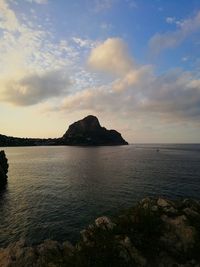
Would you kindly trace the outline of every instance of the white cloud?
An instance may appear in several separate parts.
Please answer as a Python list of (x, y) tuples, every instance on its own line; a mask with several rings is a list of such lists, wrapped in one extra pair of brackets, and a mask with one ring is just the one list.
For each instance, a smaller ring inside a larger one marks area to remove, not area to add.
[(92, 2), (94, 6), (93, 5), (93, 10), (96, 12), (101, 12), (109, 9), (112, 8), (113, 4), (117, 1), (115, 0), (93, 0)]
[[(22, 22), (20, 20), (5, 0), (0, 0), (0, 7), (2, 11), (0, 19), (0, 25), (2, 32), (0, 39), (0, 52), (1, 56), (0, 75), (0, 101), (9, 102), (18, 105), (30, 105), (39, 103), (50, 98), (62, 95), (69, 86), (69, 79), (66, 73), (71, 65), (77, 60), (78, 52), (64, 40), (59, 41), (56, 43), (51, 41), (51, 33), (38, 27), (37, 25), (30, 26), (29, 19)], [(59, 86), (55, 86), (57, 82)]]
[(47, 4), (48, 2), (48, 0), (26, 0), (27, 2), (39, 4)]
[[(175, 47), (180, 44), (188, 37), (192, 34), (200, 30), (200, 10), (194, 17), (184, 20), (180, 22), (176, 22), (177, 28), (175, 31), (171, 31), (164, 33), (158, 33), (153, 36), (150, 40), (150, 43), (149, 43), (151, 51), (156, 54), (167, 48), (171, 48)], [(175, 18), (171, 18), (166, 19), (171, 23), (175, 22)]]
[(88, 61), (89, 66), (95, 70), (98, 71), (108, 72), (114, 74), (116, 74), (120, 75), (128, 72), (133, 66), (133, 61), (127, 51), (127, 49), (126, 45), (121, 38), (110, 38), (100, 44), (91, 51)]
[(175, 17), (168, 17), (167, 16), (166, 21), (168, 24), (172, 24), (176, 21)]
[(90, 49), (94, 47), (95, 45), (97, 43), (89, 39), (85, 39), (78, 37), (73, 37), (72, 39), (76, 44), (82, 48), (86, 48)]
[(0, 17), (0, 28), (3, 29), (11, 31), (16, 31), (20, 29), (20, 26), (14, 12), (10, 9), (6, 1), (4, 0), (0, 0), (0, 12), (1, 10)]
[[(127, 59), (127, 54), (124, 58), (123, 50), (121, 46), (125, 44), (120, 39), (120, 45), (118, 45), (118, 39), (108, 39), (109, 42), (106, 41), (93, 49), (89, 59), (90, 61), (92, 54), (94, 60), (92, 66), (102, 70), (112, 71), (117, 66), (114, 73), (118, 73), (118, 78), (109, 83), (100, 86), (96, 86), (79, 91), (66, 97), (62, 102), (59, 109), (69, 113), (79, 111), (97, 114), (101, 114), (101, 116), (115, 116), (116, 113), (118, 118), (127, 117), (133, 117), (141, 122), (151, 121), (154, 123), (161, 123), (161, 121), (166, 123), (173, 122), (192, 122), (198, 124), (200, 117), (200, 79), (194, 72), (187, 72), (177, 69), (166, 73), (162, 75), (156, 75), (152, 66), (145, 65), (141, 66), (137, 66), (129, 63), (134, 61), (128, 57), (128, 63), (125, 59)], [(112, 55), (121, 55), (115, 57), (118, 61), (112, 62)], [(117, 62), (122, 63), (123, 68)], [(110, 40), (112, 40), (110, 45)]]
[(189, 59), (189, 57), (187, 56), (185, 56), (180, 59), (184, 62), (187, 62)]
[(140, 84), (141, 80), (145, 79), (144, 78), (144, 76), (146, 80), (150, 80), (149, 79), (152, 75), (152, 70), (153, 72), (152, 66), (144, 65), (146, 66), (139, 67), (135, 69), (130, 70), (123, 78), (119, 79), (113, 83), (112, 87), (113, 91), (124, 91), (133, 87)]

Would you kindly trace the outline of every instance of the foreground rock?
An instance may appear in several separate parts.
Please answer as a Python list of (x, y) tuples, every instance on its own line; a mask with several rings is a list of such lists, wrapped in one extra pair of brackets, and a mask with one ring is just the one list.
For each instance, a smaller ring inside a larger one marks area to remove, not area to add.
[(96, 219), (94, 223), (88, 226), (88, 228), (81, 231), (81, 240), (74, 246), (68, 242), (60, 243), (56, 241), (48, 240), (39, 245), (31, 247), (20, 241), (5, 248), (0, 249), (0, 267), (18, 267), (33, 266), (38, 267), (45, 266), (96, 267), (118, 266), (159, 267), (200, 267), (200, 202), (192, 200), (187, 200), (173, 202), (162, 198), (156, 199), (145, 198), (131, 209), (125, 211), (118, 216), (112, 219), (104, 216)]
[(7, 180), (7, 175), (9, 164), (8, 166), (8, 161), (7, 159), (4, 151), (0, 151), (0, 188), (6, 184)]
[(89, 115), (83, 119), (76, 122), (69, 126), (69, 128), (62, 138), (63, 143), (67, 145), (127, 145), (128, 143), (122, 138), (121, 134), (114, 130), (107, 130), (106, 128), (102, 127), (101, 126), (98, 120), (95, 116)]

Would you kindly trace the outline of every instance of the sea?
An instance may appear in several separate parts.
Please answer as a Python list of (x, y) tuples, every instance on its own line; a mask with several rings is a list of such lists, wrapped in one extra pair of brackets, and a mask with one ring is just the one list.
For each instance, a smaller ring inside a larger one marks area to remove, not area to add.
[(24, 238), (29, 245), (41, 243), (45, 239), (57, 240), (61, 242), (67, 240), (74, 242), (80, 238), (80, 231), (89, 224), (93, 223), (96, 218), (103, 215), (112, 216), (127, 208), (131, 207), (138, 201), (147, 196), (154, 197), (161, 196), (173, 199), (188, 198), (200, 199), (200, 144), (136, 144), (127, 146), (75, 147), (69, 146), (13, 147), (4, 148), (9, 162), (8, 182), (6, 187), (0, 191), (0, 248)]

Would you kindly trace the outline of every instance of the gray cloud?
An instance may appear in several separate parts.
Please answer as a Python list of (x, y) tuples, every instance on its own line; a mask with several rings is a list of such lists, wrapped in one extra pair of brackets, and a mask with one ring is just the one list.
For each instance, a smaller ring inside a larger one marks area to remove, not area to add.
[(149, 86), (148, 90), (143, 92), (145, 100), (142, 106), (138, 105), (143, 111), (147, 111), (162, 116), (171, 120), (175, 120), (179, 119), (184, 120), (199, 120), (200, 116), (200, 87), (198, 83), (195, 84), (194, 81), (198, 81), (192, 73), (188, 72), (183, 72), (176, 70), (163, 75), (156, 78)]
[[(181, 122), (190, 120), (190, 122), (199, 122), (200, 116), (200, 79), (194, 71), (188, 72), (178, 69), (171, 70), (162, 75), (155, 75), (153, 66), (149, 65), (140, 66), (133, 63), (133, 59), (124, 51), (124, 43), (121, 39), (115, 38), (111, 38), (96, 47), (92, 49), (88, 60), (91, 66), (99, 70), (114, 71), (119, 75), (117, 79), (108, 84), (82, 90), (70, 95), (65, 98), (59, 108), (68, 112), (83, 111), (106, 114), (117, 114), (120, 116), (143, 118), (146, 120), (150, 118), (154, 121), (179, 121)], [(186, 33), (190, 30), (197, 28), (198, 22), (200, 26), (200, 13), (192, 20), (197, 26), (191, 25), (191, 20), (184, 21), (182, 27)], [(113, 54), (115, 55), (115, 62), (111, 61)], [(114, 69), (116, 64), (118, 68)]]
[(108, 85), (90, 89), (83, 90), (66, 98), (61, 106), (61, 109), (70, 112), (78, 110), (95, 112), (108, 114), (109, 112), (118, 116), (123, 115), (130, 117), (140, 118), (144, 117), (153, 119), (154, 121), (159, 120), (175, 122), (191, 121), (199, 123), (200, 117), (200, 80), (196, 79), (195, 75), (190, 72), (184, 72), (180, 70), (173, 70), (166, 74), (159, 76), (155, 76), (150, 69), (149, 73), (144, 72), (143, 77), (136, 83), (131, 84), (123, 83), (126, 87), (124, 90), (116, 91), (115, 88), (115, 83)]
[[(151, 51), (155, 54), (156, 54), (162, 51), (162, 50), (175, 47), (181, 43), (189, 36), (193, 33), (200, 30), (200, 10), (194, 17), (184, 20), (180, 22), (176, 23), (177, 27), (178, 28), (174, 31), (170, 31), (165, 33), (158, 33), (156, 34), (151, 38), (149, 43)], [(168, 23), (169, 21), (170, 17), (169, 19), (168, 17)], [(171, 20), (173, 19), (172, 17)]]
[(23, 106), (27, 106), (37, 104), (46, 100), (50, 98), (61, 96), (66, 94), (71, 83), (66, 73), (60, 70), (52, 70), (54, 71), (49, 71), (42, 74), (32, 74), (24, 77), (19, 80), (10, 80), (6, 82), (4, 90), (1, 95), (1, 100), (4, 101), (9, 102), (16, 105)]

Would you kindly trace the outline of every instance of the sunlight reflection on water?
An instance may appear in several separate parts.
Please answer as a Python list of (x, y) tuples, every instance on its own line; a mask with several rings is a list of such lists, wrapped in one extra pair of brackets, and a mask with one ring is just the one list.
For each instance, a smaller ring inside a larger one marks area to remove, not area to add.
[(79, 231), (96, 217), (105, 214), (114, 214), (124, 207), (128, 207), (138, 200), (146, 196), (161, 195), (173, 198), (182, 197), (190, 197), (199, 198), (200, 182), (200, 145), (131, 145), (129, 146), (107, 147), (36, 147), (4, 148), (10, 163), (8, 183), (6, 189), (0, 192), (0, 245), (3, 246), (24, 237), (30, 243), (38, 243), (47, 238), (61, 241), (78, 239)]

